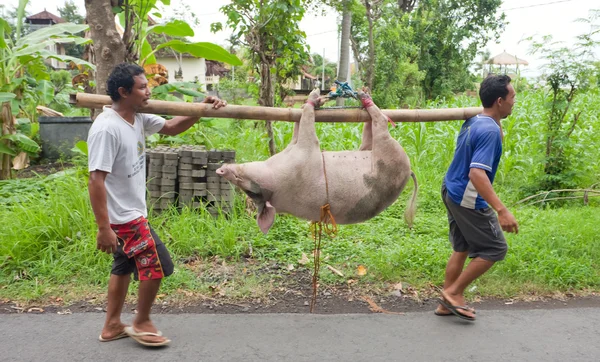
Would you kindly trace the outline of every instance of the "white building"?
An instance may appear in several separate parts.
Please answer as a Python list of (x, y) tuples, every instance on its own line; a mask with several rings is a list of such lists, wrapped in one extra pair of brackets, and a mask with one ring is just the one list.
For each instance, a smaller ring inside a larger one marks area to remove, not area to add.
[(178, 81), (191, 82), (196, 82), (206, 85), (206, 62), (204, 58), (197, 58), (184, 54), (174, 53), (176, 54), (168, 54), (172, 51), (164, 48), (165, 52), (156, 55), (156, 62), (166, 67), (168, 71), (168, 79), (170, 83)]

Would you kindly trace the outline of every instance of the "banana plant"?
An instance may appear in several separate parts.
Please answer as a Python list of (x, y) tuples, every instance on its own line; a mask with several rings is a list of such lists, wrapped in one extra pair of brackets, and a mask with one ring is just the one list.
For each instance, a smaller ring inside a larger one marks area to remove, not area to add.
[[(59, 61), (94, 68), (93, 64), (80, 59), (65, 55), (56, 54), (50, 50), (55, 44), (67, 43), (84, 44), (92, 41), (75, 35), (87, 29), (87, 25), (64, 23), (46, 27), (21, 37), (21, 26), (25, 17), (24, 10), (29, 0), (20, 0), (17, 10), (16, 27), (16, 33), (14, 39), (10, 36), (11, 28), (7, 20), (0, 17), (0, 102), (2, 130), (0, 134), (0, 179), (6, 179), (11, 177), (11, 168), (19, 168), (26, 164), (28, 155), (36, 155), (40, 149), (39, 145), (30, 138), (35, 135), (35, 127), (17, 127), (18, 124), (26, 124), (25, 117), (32, 124), (35, 120), (35, 109), (37, 105), (49, 103), (52, 99), (52, 85), (50, 81), (50, 71), (45, 61), (51, 59), (55, 59)], [(23, 129), (30, 130), (29, 134), (23, 133)], [(19, 122), (16, 121), (18, 116), (22, 116)]]
[[(157, 6), (159, 2), (166, 6), (170, 6), (170, 0), (128, 0), (120, 7), (112, 9), (119, 14), (119, 19), (125, 31), (124, 37), (130, 29), (135, 36), (131, 40), (135, 54), (139, 55), (139, 62), (140, 66), (156, 64), (155, 52), (163, 48), (169, 48), (181, 53), (188, 53), (199, 58), (224, 62), (235, 66), (243, 64), (237, 57), (216, 44), (205, 42), (189, 42), (177, 39), (167, 41), (153, 49), (147, 38), (152, 34), (161, 34), (170, 37), (182, 38), (194, 36), (194, 31), (187, 22), (180, 20), (172, 20), (163, 24), (149, 25), (148, 20), (149, 14), (159, 19), (161, 15)], [(129, 49), (129, 43), (125, 45)]]
[[(195, 33), (189, 24), (182, 20), (172, 20), (158, 24), (150, 24), (149, 16), (158, 19), (162, 18), (158, 5), (170, 6), (170, 0), (128, 0), (122, 2), (122, 6), (113, 8), (113, 12), (117, 13), (119, 21), (124, 30), (123, 38), (126, 49), (130, 49), (129, 53), (126, 58), (137, 63), (146, 69), (148, 78), (152, 79), (156, 74), (152, 74), (152, 67), (144, 67), (157, 64), (155, 53), (165, 48), (177, 53), (187, 53), (195, 57), (218, 61), (230, 64), (234, 66), (242, 65), (241, 59), (218, 45), (207, 42), (189, 42), (184, 39), (188, 37), (193, 37)], [(153, 89), (153, 98), (158, 99), (176, 101), (180, 100), (171, 93), (175, 92), (192, 97), (198, 97), (203, 96), (201, 85), (192, 83), (178, 82), (158, 86)], [(159, 45), (153, 47), (151, 39), (163, 39)]]

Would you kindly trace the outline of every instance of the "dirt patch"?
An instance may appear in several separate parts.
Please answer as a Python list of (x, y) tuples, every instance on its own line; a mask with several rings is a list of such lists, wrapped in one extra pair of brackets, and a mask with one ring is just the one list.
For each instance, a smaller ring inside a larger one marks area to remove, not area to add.
[(34, 177), (38, 176), (47, 176), (54, 173), (73, 167), (74, 165), (70, 163), (54, 162), (49, 163), (35, 165), (32, 165), (22, 170), (16, 171), (16, 178), (22, 179)]
[[(271, 296), (269, 301), (224, 301), (213, 299), (191, 300), (184, 303), (173, 303), (157, 301), (153, 308), (153, 313), (160, 314), (237, 314), (250, 313), (257, 314), (280, 313), (305, 314), (310, 313), (310, 295), (281, 294)], [(380, 309), (372, 308), (371, 304), (362, 299), (355, 299), (340, 295), (333, 295), (325, 293), (318, 298), (314, 314), (350, 314), (383, 313), (398, 314), (414, 312), (429, 312), (435, 309), (437, 302), (435, 298), (431, 298), (421, 301), (416, 301), (409, 298), (380, 296), (370, 297)], [(478, 310), (538, 309), (583, 308), (598, 308), (600, 304), (600, 297), (596, 296), (589, 297), (576, 297), (563, 300), (554, 299), (531, 302), (513, 302), (509, 304), (504, 300), (487, 300), (470, 304)], [(106, 312), (104, 303), (98, 304), (87, 301), (82, 301), (65, 306), (52, 305), (46, 306), (33, 305), (29, 306), (18, 306), (13, 303), (0, 303), (0, 314), (22, 313), (39, 314), (43, 313), (62, 314), (82, 313), (89, 312), (102, 313)], [(135, 312), (135, 304), (126, 303), (123, 311)]]
[[(268, 292), (259, 297), (241, 298), (233, 298), (219, 295), (216, 287), (213, 295), (202, 295), (186, 290), (180, 290), (169, 295), (159, 294), (153, 308), (153, 313), (164, 314), (180, 314), (184, 313), (205, 314), (282, 313), (309, 314), (312, 295), (311, 274), (309, 270), (299, 270), (288, 274), (282, 284), (272, 285)], [(437, 304), (437, 292), (434, 286), (428, 290), (416, 291), (409, 287), (399, 290), (397, 285), (377, 290), (370, 290), (365, 287), (356, 287), (349, 283), (335, 286), (319, 287), (314, 314), (325, 314), (389, 313), (394, 314), (414, 312), (429, 312), (434, 310)], [(600, 307), (600, 295), (575, 296), (570, 294), (544, 297), (540, 296), (511, 299), (477, 299), (469, 304), (479, 310), (518, 309), (544, 309)], [(51, 313), (66, 314), (90, 312), (95, 313), (105, 313), (105, 296), (100, 295), (66, 305), (61, 302), (41, 302), (24, 305), (5, 300), (0, 302), (0, 314), (15, 313)], [(135, 312), (135, 303), (125, 303), (124, 312)]]

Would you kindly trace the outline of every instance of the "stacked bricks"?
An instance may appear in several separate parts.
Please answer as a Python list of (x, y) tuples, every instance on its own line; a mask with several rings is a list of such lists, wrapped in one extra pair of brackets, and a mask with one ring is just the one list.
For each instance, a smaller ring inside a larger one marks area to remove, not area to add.
[(196, 146), (184, 145), (177, 149), (161, 146), (147, 152), (148, 174), (149, 205), (153, 205), (153, 209), (159, 212), (174, 204), (177, 198), (179, 208), (186, 206), (192, 208), (199, 208), (205, 205), (209, 213), (216, 217), (220, 209), (226, 213), (231, 211), (234, 200), (234, 190), (232, 185), (225, 179), (216, 174), (216, 170), (226, 163), (235, 162), (235, 150), (218, 150), (212, 149), (207, 151), (204, 146)]
[(159, 145), (156, 149), (147, 151), (147, 161), (148, 165), (147, 170), (147, 186), (149, 193), (149, 204), (154, 210), (159, 212), (167, 209), (175, 203), (176, 197), (176, 182), (177, 174), (178, 154), (175, 149)]
[(208, 205), (207, 210), (214, 216), (218, 214), (218, 210), (220, 207), (222, 211), (226, 213), (230, 212), (234, 201), (234, 192), (231, 184), (225, 179), (217, 175), (216, 170), (222, 166), (222, 163), (229, 163), (234, 162), (235, 156), (235, 151), (227, 150), (220, 150), (212, 149), (208, 152), (207, 179), (207, 197)]
[(179, 156), (180, 156), (178, 169), (179, 193), (179, 207), (187, 206), (194, 208), (200, 208), (202, 201), (207, 197), (206, 168), (208, 161), (208, 153), (203, 146), (190, 146), (184, 145), (179, 150)]

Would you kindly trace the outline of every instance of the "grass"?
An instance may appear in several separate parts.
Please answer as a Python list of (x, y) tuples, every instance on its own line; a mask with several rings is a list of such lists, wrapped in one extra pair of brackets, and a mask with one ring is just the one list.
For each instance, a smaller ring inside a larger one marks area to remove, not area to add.
[[(75, 300), (105, 292), (111, 257), (97, 252), (95, 248), (96, 228), (87, 193), (86, 173), (77, 168), (54, 177), (0, 182), (0, 236), (0, 299), (31, 301), (60, 295), (66, 300)], [(365, 288), (400, 282), (418, 289), (441, 284), (446, 261), (451, 252), (448, 240), (446, 215), (439, 196), (441, 181), (451, 158), (460, 122), (401, 124), (391, 131), (407, 151), (420, 185), (416, 222), (413, 229), (408, 229), (402, 215), (412, 188), (410, 184), (397, 202), (381, 214), (365, 223), (341, 226), (336, 239), (325, 238), (322, 248), (322, 267), (328, 264), (343, 272), (346, 277), (342, 278), (326, 272), (321, 273), (322, 283), (343, 284), (352, 279)], [(213, 218), (204, 210), (170, 210), (149, 220), (169, 248), (176, 262), (176, 273), (166, 280), (161, 293), (178, 298), (182, 295), (216, 294), (242, 298), (259, 296), (268, 293), (272, 279), (285, 280), (285, 271), (272, 272), (264, 266), (274, 263), (310, 270), (312, 263), (302, 266), (298, 261), (303, 254), (312, 255), (313, 243), (307, 222), (290, 216), (278, 215), (271, 231), (265, 237), (259, 230), (254, 219), (246, 214), (244, 199), (238, 195), (232, 216)], [(508, 236), (509, 252), (505, 261), (499, 263), (470, 289), (472, 295), (507, 297), (562, 292), (581, 293), (600, 290), (600, 245), (597, 241), (597, 227), (600, 223), (600, 204), (592, 198), (586, 207), (579, 201), (557, 205), (510, 207), (520, 223), (520, 234)], [(504, 153), (494, 187), (506, 204), (510, 205), (522, 198), (527, 186), (535, 182), (541, 171), (544, 119), (540, 91), (521, 94), (514, 114), (503, 123), (505, 132)], [(267, 159), (267, 142), (262, 122), (226, 120), (207, 120), (180, 136), (180, 142), (205, 144), (209, 147), (236, 149), (239, 162)], [(580, 96), (574, 110), (583, 110), (582, 123), (574, 133), (577, 141), (572, 152), (578, 156), (574, 166), (579, 170), (577, 182), (582, 187), (597, 182), (599, 173), (597, 141), (599, 98), (596, 91)], [(356, 124), (321, 124), (316, 125), (323, 150), (357, 149), (360, 142), (361, 126)], [(278, 122), (274, 128), (278, 149), (282, 149), (291, 139), (292, 123)], [(432, 107), (457, 107), (478, 105), (473, 98), (461, 97), (450, 101), (438, 100)], [(366, 276), (358, 277), (355, 272), (360, 264), (367, 268)], [(251, 260), (246, 260), (251, 245), (253, 253)]]

